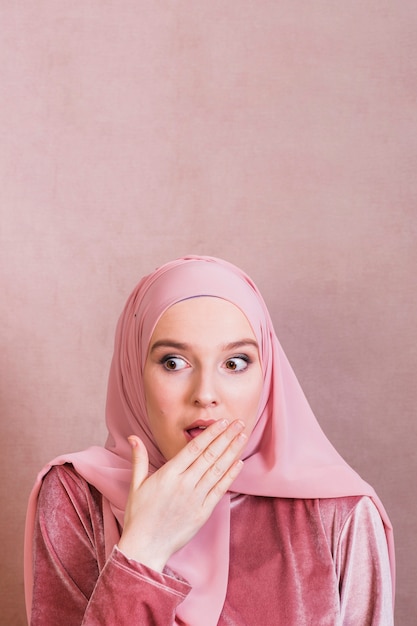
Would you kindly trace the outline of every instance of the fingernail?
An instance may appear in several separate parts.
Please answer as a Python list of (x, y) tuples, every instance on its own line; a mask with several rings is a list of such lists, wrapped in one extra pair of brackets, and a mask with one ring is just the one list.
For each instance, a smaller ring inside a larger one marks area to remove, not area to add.
[(233, 479), (237, 477), (237, 476), (240, 472), (244, 464), (242, 460), (239, 460), (233, 467), (231, 471), (231, 475)]
[(236, 439), (238, 443), (242, 444), (247, 441), (247, 435), (245, 433), (241, 433), (237, 435)]
[(229, 423), (227, 419), (224, 419), (219, 422), (218, 422), (220, 427), (224, 429), (225, 428), (227, 427)]
[(243, 430), (245, 426), (245, 425), (242, 421), (238, 420), (232, 424), (232, 427), (233, 431), (237, 433)]
[(136, 448), (137, 447), (137, 443), (136, 439), (132, 436), (130, 436), (127, 438), (129, 443), (132, 448)]

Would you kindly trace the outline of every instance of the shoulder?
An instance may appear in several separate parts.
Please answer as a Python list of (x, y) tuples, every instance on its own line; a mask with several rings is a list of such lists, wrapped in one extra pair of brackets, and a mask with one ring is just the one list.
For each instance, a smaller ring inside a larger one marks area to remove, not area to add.
[(101, 494), (81, 476), (77, 472), (71, 464), (67, 463), (65, 464), (52, 466), (43, 479), (39, 494), (38, 505), (38, 511), (42, 511), (46, 514), (58, 509), (66, 511), (70, 509), (75, 511), (82, 516), (83, 512), (91, 511), (92, 508), (97, 510), (101, 509)]
[(385, 536), (383, 524), (380, 514), (375, 504), (369, 496), (348, 496), (336, 498), (323, 499), (317, 500), (317, 504), (324, 530), (329, 543), (335, 548), (341, 541), (345, 540), (350, 536), (360, 537), (362, 535), (369, 537), (371, 535)]
[(338, 520), (340, 524), (345, 519), (362, 503), (366, 506), (375, 508), (370, 498), (366, 496), (348, 496), (329, 498), (297, 498), (275, 497), (257, 496), (240, 494), (231, 501), (237, 505), (241, 504), (245, 506), (259, 509), (272, 507), (279, 513), (286, 512), (316, 517), (320, 516), (323, 520), (327, 519)]
[[(306, 522), (324, 532), (329, 543), (335, 544), (346, 530), (354, 525), (359, 527), (368, 528), (372, 525), (376, 529), (382, 528), (383, 524), (378, 510), (370, 497), (359, 494), (359, 496), (346, 496), (330, 498), (308, 499), (298, 499), (276, 498), (272, 499), (276, 518), (291, 520), (291, 524)], [(258, 506), (262, 504), (262, 499), (257, 498)]]
[(233, 507), (237, 515), (237, 510), (242, 513), (238, 516), (242, 519), (243, 511), (248, 515), (254, 516), (259, 520), (274, 517), (276, 524), (284, 525), (295, 530), (297, 528), (307, 524), (315, 528), (316, 532), (325, 533), (328, 543), (335, 544), (346, 530), (355, 526), (369, 529), (372, 525), (376, 532), (383, 528), (383, 522), (376, 506), (370, 497), (362, 495), (312, 499), (271, 497), (240, 495), (233, 500)]
[(80, 476), (71, 463), (65, 463), (63, 464), (53, 465), (45, 475), (42, 480), (42, 487), (45, 485), (55, 485), (60, 484), (64, 485), (69, 484), (77, 484), (80, 486), (87, 481)]
[(371, 500), (366, 496), (345, 496), (341, 497), (317, 499), (316, 501), (321, 518), (327, 523), (331, 521), (333, 524), (342, 525), (353, 512), (364, 502), (369, 506), (373, 506)]
[(326, 498), (317, 500), (319, 511), (324, 522), (336, 524), (341, 527), (352, 517), (380, 517), (378, 510), (372, 500), (369, 496), (361, 495), (363, 496), (348, 496), (333, 498)]
[(35, 525), (35, 539), (39, 542), (41, 536), (44, 544), (54, 547), (54, 552), (62, 562), (68, 562), (70, 554), (72, 560), (90, 558), (91, 554), (96, 558), (104, 559), (104, 524), (101, 494), (81, 476), (77, 472), (71, 464), (65, 464), (52, 467), (43, 479), (39, 495), (37, 509)]
[(58, 465), (53, 465), (43, 478), (42, 483), (41, 490), (61, 489), (71, 491), (80, 491), (82, 492), (91, 489), (91, 487), (87, 482), (75, 469), (72, 464), (68, 463)]
[[(43, 478), (38, 500), (33, 539), (35, 583), (39, 597), (39, 606), (45, 606), (45, 597), (51, 597), (51, 593), (57, 595), (58, 599), (51, 600), (51, 606), (58, 606), (62, 600), (65, 611), (70, 606), (65, 604), (65, 597), (71, 596), (70, 603), (80, 602), (82, 606), (91, 595), (101, 570), (106, 560), (101, 496), (98, 491), (79, 475), (71, 464), (53, 466)], [(46, 591), (44, 587), (46, 583), (50, 588)]]

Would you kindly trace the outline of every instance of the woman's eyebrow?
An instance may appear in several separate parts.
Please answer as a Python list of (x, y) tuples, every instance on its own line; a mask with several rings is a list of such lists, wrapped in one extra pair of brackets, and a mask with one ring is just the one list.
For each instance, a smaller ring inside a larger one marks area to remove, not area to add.
[(179, 350), (187, 350), (189, 346), (185, 343), (177, 342), (172, 340), (166, 339), (162, 339), (157, 341), (151, 346), (150, 351), (151, 352), (161, 347), (168, 348), (173, 348)]
[(249, 338), (245, 338), (240, 340), (226, 344), (223, 346), (223, 350), (227, 351), (229, 350), (233, 350), (239, 348), (244, 347), (248, 345), (252, 346), (258, 349), (258, 344), (256, 340)]
[[(166, 348), (172, 348), (178, 350), (185, 350), (189, 349), (189, 344), (175, 341), (168, 339), (162, 339), (153, 343), (150, 349), (150, 353), (161, 347)], [(258, 343), (254, 339), (248, 338), (243, 339), (239, 340), (225, 344), (221, 347), (223, 351), (228, 351), (233, 350), (247, 346), (252, 346), (258, 349)]]

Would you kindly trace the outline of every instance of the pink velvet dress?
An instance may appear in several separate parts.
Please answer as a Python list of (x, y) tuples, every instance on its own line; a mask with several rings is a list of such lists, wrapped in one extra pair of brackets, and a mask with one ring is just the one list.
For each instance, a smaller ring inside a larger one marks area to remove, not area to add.
[[(323, 499), (296, 499), (237, 495), (232, 500), (230, 531), (230, 563), (226, 597), (218, 626), (305, 626), (392, 626), (391, 580), (384, 528), (379, 514), (371, 499), (365, 496), (353, 496)], [(44, 479), (41, 489), (35, 527), (34, 550), (34, 590), (31, 626), (173, 626), (177, 609), (191, 590), (189, 583), (167, 567), (162, 574), (125, 557), (116, 547), (106, 559), (101, 495), (68, 465), (54, 466)]]

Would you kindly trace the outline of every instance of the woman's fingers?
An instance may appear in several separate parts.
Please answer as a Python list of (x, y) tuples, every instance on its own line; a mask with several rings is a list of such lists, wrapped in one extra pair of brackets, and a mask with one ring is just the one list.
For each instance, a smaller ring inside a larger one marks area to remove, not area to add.
[(214, 457), (212, 462), (207, 466), (206, 456), (202, 454), (205, 464), (201, 458), (196, 461), (195, 466), (200, 465), (203, 472), (196, 487), (204, 493), (208, 494), (213, 491), (214, 494), (221, 497), (227, 490), (240, 471), (243, 465), (239, 458), (247, 442), (247, 437), (244, 433), (238, 432), (223, 451)]
[(204, 506), (211, 510), (212, 510), (221, 498), (230, 488), (232, 484), (239, 474), (243, 467), (244, 463), (242, 460), (237, 460), (232, 465), (222, 476), (220, 480), (217, 481), (208, 493), (205, 499)]
[[(219, 486), (215, 493), (226, 491), (235, 478), (235, 472), (240, 470), (240, 464), (236, 464), (246, 444), (247, 437), (242, 431), (245, 426), (243, 422), (237, 420), (230, 424), (225, 419), (214, 423), (191, 441), (185, 447), (180, 453), (161, 468), (161, 478), (163, 474), (165, 484), (170, 483), (175, 490), (175, 482), (179, 480), (191, 491), (198, 490), (202, 503), (210, 491), (219, 483)], [(145, 446), (139, 437), (131, 435), (128, 439), (132, 449), (132, 470), (131, 493), (136, 492), (148, 478), (149, 461), (147, 451)]]
[[(177, 471), (182, 473), (193, 467), (194, 470), (199, 469), (203, 472), (222, 454), (236, 435), (244, 429), (244, 423), (238, 420), (229, 425), (228, 420), (218, 420), (212, 424), (189, 442), (177, 455), (177, 456), (169, 462), (175, 464)], [(198, 460), (199, 464), (195, 465)]]
[(227, 446), (229, 446), (231, 442), (238, 438), (244, 427), (243, 422), (235, 421), (230, 426), (224, 433), (224, 435), (216, 438), (202, 453), (202, 457), (206, 462), (209, 467), (222, 455)]
[(149, 466), (149, 462), (147, 450), (140, 438), (134, 435), (127, 437), (132, 449), (132, 468), (131, 491), (136, 491), (142, 484), (147, 477)]
[(132, 435), (129, 439), (132, 449), (132, 483), (125, 514), (125, 523), (119, 547), (126, 555), (160, 571), (171, 555), (189, 541), (210, 516), (217, 503), (229, 488), (243, 465), (239, 459), (247, 440), (242, 422), (237, 421), (230, 424), (218, 422), (213, 424), (190, 442), (177, 455), (148, 478), (148, 456), (144, 445), (138, 437)]
[(247, 437), (243, 432), (245, 425), (238, 419), (224, 429), (220, 426), (220, 434), (215, 435), (218, 430), (214, 424), (211, 434), (205, 431), (190, 442), (178, 456), (185, 453), (194, 459), (181, 473), (182, 479), (190, 488), (200, 494), (201, 504), (205, 507), (207, 503), (206, 498), (209, 493), (214, 490), (210, 497), (209, 501), (221, 497), (228, 489), (242, 467), (238, 461), (247, 442)]
[(229, 425), (229, 422), (225, 419), (215, 422), (205, 429), (201, 431), (201, 434), (191, 440), (178, 454), (175, 458), (176, 463), (180, 472), (185, 471), (207, 448), (218, 436), (225, 432)]

